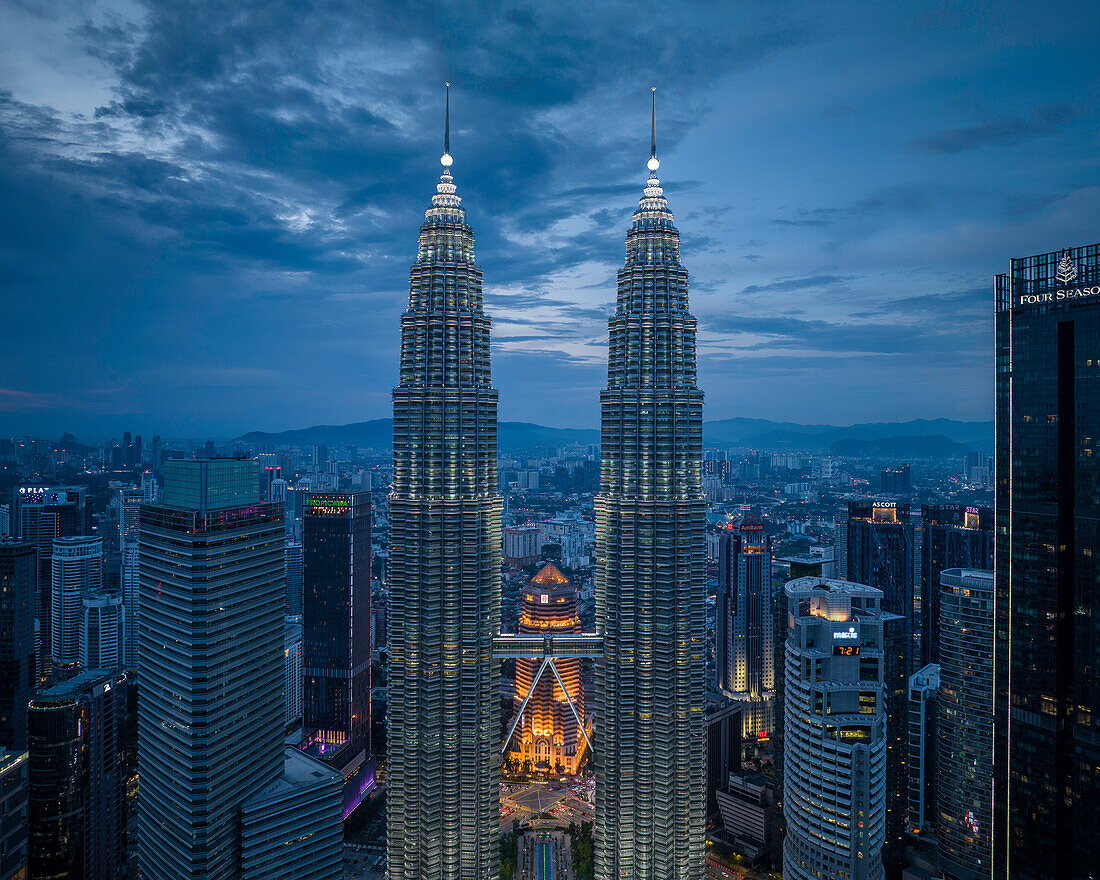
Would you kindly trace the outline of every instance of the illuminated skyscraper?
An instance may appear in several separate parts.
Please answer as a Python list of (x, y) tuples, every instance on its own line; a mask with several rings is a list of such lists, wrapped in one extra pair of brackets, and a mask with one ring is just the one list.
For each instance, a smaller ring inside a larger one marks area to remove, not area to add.
[(786, 583), (788, 633), (785, 658), (784, 817), (787, 823), (783, 859), (783, 877), (787, 880), (880, 880), (885, 875), (881, 855), (885, 840), (887, 783), (885, 686), (887, 652), (881, 590), (847, 581), (806, 576)]
[(1100, 846), (1100, 810), (1100, 670), (1096, 667), (1100, 634), (1100, 458), (1097, 448), (1100, 426), (1100, 243), (1012, 260), (1009, 273), (996, 277), (996, 433), (993, 866), (994, 878), (1090, 877), (1096, 875)]
[(765, 731), (769, 736), (775, 725), (775, 604), (772, 589), (772, 544), (758, 515), (747, 513), (739, 526), (722, 532), (719, 539), (719, 579), (716, 614), (717, 683), (719, 688), (743, 704), (743, 736), (756, 737)]
[(497, 875), (499, 859), (499, 669), (493, 658), (493, 638), (500, 630), (501, 499), (497, 491), (497, 391), (492, 387), (490, 371), (490, 320), (483, 311), (482, 274), (474, 262), (473, 235), (452, 178), (449, 132), (445, 133), (443, 172), (420, 231), (417, 258), (411, 269), (409, 305), (401, 320), (400, 380), (394, 391), (393, 489), (390, 497), (388, 741), (388, 867), (390, 880), (483, 880)]
[(688, 273), (680, 263), (679, 235), (655, 171), (659, 168), (654, 137), (648, 166), (651, 172), (626, 240), (626, 262), (618, 274), (616, 311), (609, 323), (608, 387), (601, 394), (602, 428), (601, 489), (596, 501), (598, 569), (596, 587), (597, 626), (605, 639), (603, 656), (597, 659), (595, 869), (598, 880), (687, 880), (702, 877), (705, 803), (705, 503), (701, 488), (701, 436), (703, 395), (696, 385), (696, 320), (688, 311)]

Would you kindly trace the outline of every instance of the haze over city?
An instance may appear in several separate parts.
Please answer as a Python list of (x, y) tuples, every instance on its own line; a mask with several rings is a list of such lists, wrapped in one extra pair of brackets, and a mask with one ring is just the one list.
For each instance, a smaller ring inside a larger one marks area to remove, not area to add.
[(742, 416), (835, 424), (920, 418), (990, 419), (993, 409), (991, 278), (1014, 257), (1080, 242), (1097, 220), (1097, 6), (1092, 3), (971, 5), (931, 3), (736, 4), (515, 4), (301, 3), (219, 3), (7, 3), (0, 12), (0, 297), (0, 428), (91, 439), (129, 429), (172, 436), (233, 435), (388, 417), (416, 227), (436, 181), (442, 142), (442, 82), (452, 81), (452, 167), (474, 229), (493, 329), (493, 369), (502, 419), (595, 428), (616, 274), (649, 147), (649, 88), (656, 85), (662, 182), (674, 205), (699, 324), (699, 363), (708, 419)]

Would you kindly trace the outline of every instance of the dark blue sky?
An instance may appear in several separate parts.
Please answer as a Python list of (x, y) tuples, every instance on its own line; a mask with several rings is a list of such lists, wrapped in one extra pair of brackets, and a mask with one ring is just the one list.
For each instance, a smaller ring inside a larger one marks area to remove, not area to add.
[(398, 334), (418, 227), (440, 171), (442, 80), (452, 80), (452, 169), (474, 228), (494, 327), (494, 372), (504, 419), (593, 427), (605, 374), (606, 321), (629, 219), (644, 184), (649, 134), (649, 85), (658, 86), (660, 175), (680, 227), (700, 334), (700, 365), (708, 418), (745, 416), (840, 424), (921, 417), (990, 418), (993, 404), (991, 277), (1017, 256), (1100, 240), (1098, 3), (631, 3), (201, 2), (109, 3), (6, 1), (0, 7), (0, 427), (5, 432), (118, 436), (124, 429), (198, 438), (389, 416)]

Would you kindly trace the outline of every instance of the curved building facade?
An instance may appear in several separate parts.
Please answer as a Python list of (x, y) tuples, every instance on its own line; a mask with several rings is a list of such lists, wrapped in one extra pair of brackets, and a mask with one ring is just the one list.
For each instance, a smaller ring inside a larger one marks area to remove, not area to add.
[(56, 538), (53, 543), (51, 563), (51, 604), (50, 651), (54, 664), (59, 667), (74, 670), (80, 665), (80, 646), (84, 597), (101, 589), (103, 582), (103, 547), (101, 538), (86, 536)]
[[(543, 658), (521, 658), (516, 660), (516, 685), (512, 711), (517, 714), (530, 691), (521, 722), (516, 728), (511, 746), (513, 759), (534, 769), (574, 773), (584, 752), (584, 737), (575, 718), (584, 719), (584, 698), (581, 677), (581, 660), (577, 658), (554, 659), (554, 665), (564, 685), (564, 690), (551, 670), (544, 670), (532, 692), (531, 688), (542, 665)], [(523, 635), (563, 635), (581, 632), (576, 587), (551, 563), (547, 563), (530, 581), (524, 590), (518, 632)], [(576, 709), (575, 717), (569, 703)]]
[(941, 572), (939, 650), (941, 668), (937, 728), (937, 833), (941, 870), (949, 880), (976, 880), (990, 876), (992, 851), (992, 814), (994, 594), (994, 572), (954, 568)]
[(680, 261), (679, 233), (655, 172), (659, 166), (654, 145), (649, 162), (650, 175), (626, 239), (626, 263), (618, 273), (616, 310), (609, 322), (608, 386), (601, 394), (601, 487), (595, 503), (597, 530), (596, 618), (604, 643), (604, 653), (597, 661), (595, 851), (595, 876), (601, 880), (693, 880), (702, 876), (705, 810), (705, 503), (701, 488), (703, 394), (696, 384), (696, 321), (688, 309), (688, 273)]
[(784, 880), (880, 880), (884, 875), (881, 853), (885, 840), (886, 804), (886, 656), (881, 606), (883, 591), (857, 583), (807, 576), (785, 585), (789, 626), (785, 655), (784, 815), (787, 826), (783, 854)]
[(501, 499), (497, 491), (497, 395), (490, 376), (490, 321), (483, 309), (482, 274), (474, 261), (473, 236), (451, 175), (452, 159), (445, 143), (442, 174), (420, 230), (417, 258), (411, 269), (409, 304), (401, 320), (400, 382), (394, 390), (393, 487), (390, 495), (388, 744), (388, 873), (390, 880), (482, 880), (499, 874), (499, 669), (491, 653), (500, 618)]

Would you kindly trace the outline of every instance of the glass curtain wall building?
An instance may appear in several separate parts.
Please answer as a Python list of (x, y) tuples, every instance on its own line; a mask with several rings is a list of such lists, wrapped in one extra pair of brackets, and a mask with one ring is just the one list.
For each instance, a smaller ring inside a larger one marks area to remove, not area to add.
[(938, 712), (938, 742), (936, 766), (938, 786), (936, 824), (941, 870), (949, 880), (980, 880), (991, 875), (993, 688), (993, 652), (994, 579), (992, 571), (951, 569), (941, 573), (940, 643), (941, 679)]
[(38, 563), (34, 544), (14, 539), (0, 539), (0, 748), (22, 752), (27, 748), (27, 706), (36, 681), (34, 633), (34, 611), (36, 599)]
[(401, 319), (400, 381), (394, 392), (393, 484), (390, 498), (388, 727), (387, 830), (388, 873), (391, 880), (481, 880), (497, 876), (499, 863), (500, 673), (493, 659), (493, 637), (500, 632), (501, 498), (497, 491), (497, 391), (491, 386), (490, 321), (483, 308), (482, 273), (475, 263), (472, 232), (453, 181), (447, 131), (441, 178), (419, 234), (417, 258), (411, 269), (408, 307)]
[(775, 724), (775, 603), (772, 588), (772, 544), (758, 515), (747, 514), (740, 525), (721, 533), (719, 539), (719, 578), (716, 613), (716, 660), (718, 685), (727, 695), (743, 704), (743, 736), (770, 735)]
[(1100, 679), (1096, 665), (1100, 641), (1100, 438), (1100, 245), (1096, 244), (1011, 260), (1009, 272), (995, 279), (996, 312), (995, 693), (993, 872), (996, 878), (1092, 877), (1100, 860), (1100, 836), (1087, 830), (1100, 827)]
[(306, 733), (325, 745), (370, 750), (370, 651), (371, 519), (371, 494), (363, 493), (310, 493), (305, 500), (304, 531), (303, 686), (303, 721)]
[(922, 665), (939, 662), (940, 573), (951, 568), (991, 570), (993, 562), (993, 511), (989, 507), (954, 505), (921, 505), (921, 527), (923, 537), (920, 543), (920, 641)]
[(702, 876), (705, 810), (705, 687), (707, 650), (705, 616), (705, 503), (701, 488), (703, 394), (696, 384), (696, 321), (688, 309), (688, 273), (681, 263), (679, 235), (659, 181), (655, 139), (649, 162), (650, 175), (626, 239), (626, 262), (618, 274), (616, 311), (609, 323), (608, 386), (601, 394), (602, 448), (601, 487), (595, 502), (597, 533), (596, 619), (605, 650), (597, 660), (595, 848), (595, 876), (600, 880), (693, 880)]
[[(138, 706), (140, 805), (138, 813), (140, 869), (145, 880), (232, 880), (249, 875), (242, 854), (272, 846), (282, 853), (279, 876), (298, 877), (333, 880), (341, 873), (340, 800), (334, 796), (322, 823), (301, 821), (281, 843), (278, 816), (260, 815), (282, 803), (264, 796), (272, 787), (291, 788), (307, 799), (310, 786), (339, 792), (339, 775), (315, 761), (306, 775), (284, 755), (284, 518), (282, 504), (260, 501), (258, 462), (236, 459), (165, 462), (163, 504), (142, 506), (140, 526), (142, 610), (139, 635), (141, 685)], [(251, 821), (242, 825), (241, 814), (247, 802)]]

